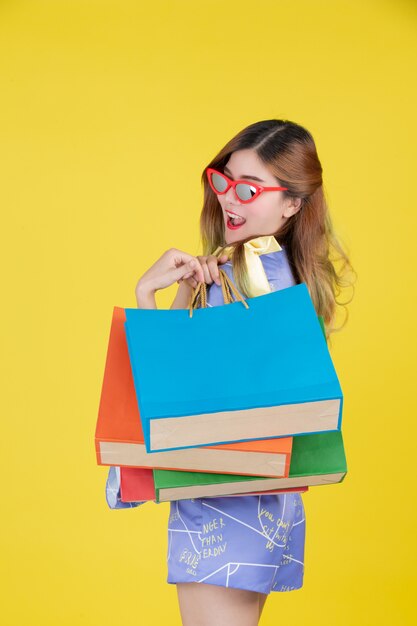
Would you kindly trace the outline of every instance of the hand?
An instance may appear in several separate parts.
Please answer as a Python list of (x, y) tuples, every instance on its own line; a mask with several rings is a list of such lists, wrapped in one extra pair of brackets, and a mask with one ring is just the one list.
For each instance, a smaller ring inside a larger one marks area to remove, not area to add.
[(175, 282), (179, 282), (186, 275), (194, 278), (196, 282), (204, 282), (205, 276), (203, 269), (198, 258), (177, 249), (171, 248), (164, 253), (137, 282), (136, 291), (140, 290), (141, 292), (152, 293), (169, 286)]
[[(218, 264), (222, 264), (226, 262), (228, 258), (228, 256), (224, 254), (218, 258), (214, 255), (202, 256), (196, 256), (204, 273), (204, 282), (210, 285), (213, 281), (220, 285)], [(195, 288), (200, 281), (198, 280), (195, 272), (189, 271), (176, 282), (180, 283), (182, 280), (192, 287)]]

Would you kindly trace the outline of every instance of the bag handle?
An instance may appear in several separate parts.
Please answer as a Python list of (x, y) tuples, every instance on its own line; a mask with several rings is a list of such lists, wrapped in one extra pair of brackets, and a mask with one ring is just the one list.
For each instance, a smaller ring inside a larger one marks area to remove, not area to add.
[[(250, 308), (246, 301), (237, 289), (225, 271), (219, 268), (219, 274), (222, 292), (225, 305), (233, 302), (231, 292), (233, 292), (238, 300), (247, 308)], [(201, 303), (201, 308), (207, 308), (207, 300), (206, 283), (201, 282), (193, 289), (189, 303), (189, 316), (192, 317), (193, 310), (197, 307), (198, 298), (200, 297)], [(320, 324), (323, 334), (327, 342), (324, 320), (323, 316), (318, 316), (318, 320)]]
[[(237, 300), (241, 301), (248, 310), (249, 306), (246, 301), (223, 269), (219, 268), (219, 275), (224, 302), (225, 304), (229, 304), (233, 302), (232, 293), (233, 292)], [(189, 316), (192, 317), (193, 310), (197, 308), (199, 297), (201, 302), (201, 308), (207, 308), (207, 290), (205, 282), (200, 282), (193, 290), (189, 302)]]

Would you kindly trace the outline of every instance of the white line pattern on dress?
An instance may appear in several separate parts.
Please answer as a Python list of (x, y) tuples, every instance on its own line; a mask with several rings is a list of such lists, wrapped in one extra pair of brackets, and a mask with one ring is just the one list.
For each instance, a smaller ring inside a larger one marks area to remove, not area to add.
[(272, 541), (273, 544), (278, 547), (285, 547), (285, 544), (279, 544), (271, 540), (268, 535), (265, 534), (265, 532), (262, 532), (250, 525), (244, 522), (233, 516), (232, 516), (225, 512), (204, 502), (203, 501), (203, 505), (207, 507), (217, 511), (222, 514), (247, 527), (256, 533), (259, 534), (269, 541)]
[(192, 544), (195, 551), (200, 555), (201, 553), (195, 546), (194, 542), (193, 541), (191, 533), (187, 527), (179, 512), (178, 501), (176, 501), (176, 505), (177, 513), (179, 518), (183, 524), (189, 536), (191, 543)]

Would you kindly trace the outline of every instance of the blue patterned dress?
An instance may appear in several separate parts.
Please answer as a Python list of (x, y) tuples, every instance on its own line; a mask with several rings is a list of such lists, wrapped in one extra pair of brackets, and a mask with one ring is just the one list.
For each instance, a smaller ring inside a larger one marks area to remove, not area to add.
[[(303, 502), (300, 493), (283, 493), (285, 494), (190, 499), (171, 502), (168, 526), (168, 583), (198, 582), (253, 591), (268, 594), (272, 591), (289, 591), (302, 588), (304, 569), (305, 518)], [(272, 291), (296, 285), (284, 246), (281, 250), (260, 256)], [(110, 508), (131, 508), (142, 503), (123, 503), (120, 499), (120, 469), (110, 466), (106, 487), (107, 501)], [(218, 306), (223, 304), (221, 287), (213, 282), (207, 289), (207, 306)], [(232, 265), (230, 261), (220, 266), (234, 282)]]

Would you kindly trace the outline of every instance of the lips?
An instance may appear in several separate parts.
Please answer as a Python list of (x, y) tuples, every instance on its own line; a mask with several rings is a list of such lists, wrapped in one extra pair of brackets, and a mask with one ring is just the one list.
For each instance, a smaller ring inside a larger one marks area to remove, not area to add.
[(243, 217), (233, 211), (229, 210), (230, 209), (225, 209), (225, 212), (229, 215), (236, 217), (242, 218)]
[(227, 223), (227, 227), (232, 230), (237, 229), (244, 225), (246, 223), (246, 219), (231, 211), (227, 210), (226, 209)]

